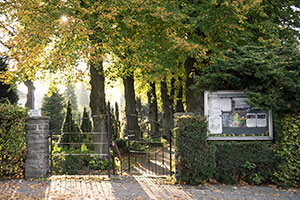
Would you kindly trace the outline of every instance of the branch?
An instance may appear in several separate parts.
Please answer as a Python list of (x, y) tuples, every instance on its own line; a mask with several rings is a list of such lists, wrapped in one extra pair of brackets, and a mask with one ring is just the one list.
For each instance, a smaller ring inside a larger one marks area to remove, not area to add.
[[(9, 34), (11, 36), (15, 36), (15, 33), (7, 28), (3, 23), (4, 22), (0, 22), (0, 27), (5, 29)], [(13, 28), (12, 27), (12, 29), (13, 29)]]
[(2, 41), (0, 39), (0, 44), (1, 44), (5, 47), (9, 49), (13, 49), (11, 48), (13, 47), (6, 44)]

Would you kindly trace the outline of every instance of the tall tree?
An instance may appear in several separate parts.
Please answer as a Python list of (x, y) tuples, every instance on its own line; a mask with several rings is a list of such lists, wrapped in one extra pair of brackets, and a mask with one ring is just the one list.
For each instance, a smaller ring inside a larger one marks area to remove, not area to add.
[[(1, 15), (5, 15), (6, 20), (15, 25), (16, 35), (8, 39), (3, 45), (12, 47), (8, 53), (9, 57), (15, 61), (15, 70), (8, 74), (7, 81), (22, 80), (29, 78), (37, 78), (37, 74), (48, 74), (44, 72), (54, 73), (57, 75), (62, 75), (60, 79), (56, 79), (57, 82), (67, 82), (81, 80), (85, 78), (81, 69), (77, 67), (82, 60), (89, 61), (90, 68), (91, 98), (90, 104), (93, 118), (94, 132), (107, 132), (107, 119), (103, 117), (106, 113), (105, 106), (104, 75), (103, 70), (103, 62), (106, 52), (103, 47), (107, 34), (106, 30), (110, 30), (112, 26), (111, 22), (115, 8), (111, 6), (108, 0), (99, 2), (91, 0), (83, 1), (74, 0), (70, 1), (46, 1), (34, 0), (32, 1), (6, 1), (0, 4), (1, 10)], [(101, 154), (108, 154), (107, 145), (97, 146), (96, 151)], [(96, 138), (99, 143), (106, 143), (106, 135), (100, 138)]]
[(65, 92), (66, 99), (69, 100), (70, 100), (72, 107), (73, 113), (73, 117), (78, 123), (80, 116), (79, 118), (78, 104), (77, 97), (75, 93), (74, 86), (70, 84), (67, 84)]
[(149, 113), (150, 129), (150, 136), (154, 137), (158, 137), (159, 135), (159, 131), (158, 114), (157, 100), (156, 91), (156, 87), (155, 82), (150, 82), (150, 88), (148, 92), (147, 92), (149, 108)]
[[(88, 133), (92, 131), (92, 121), (91, 123), (89, 112), (87, 111), (87, 107), (84, 107), (83, 112), (81, 119), (81, 121), (80, 128), (83, 133), (82, 138), (81, 136), (82, 140), (82, 141), (87, 142), (89, 143), (94, 141), (94, 140), (91, 134)], [(91, 149), (94, 149), (92, 146)]]
[(161, 96), (163, 103), (162, 108), (163, 106), (163, 133), (164, 137), (169, 138), (170, 132), (173, 128), (174, 127), (173, 116), (173, 105), (172, 100), (168, 92), (168, 88), (167, 84), (166, 79), (160, 82), (161, 86)]
[(282, 43), (275, 46), (272, 44), (268, 46), (263, 46), (260, 44), (255, 45), (235, 46), (224, 54), (224, 58), (217, 58), (215, 63), (209, 68), (203, 70), (203, 76), (199, 77), (196, 88), (203, 88), (215, 90), (240, 90), (245, 91), (253, 104), (266, 110), (271, 109), (278, 113), (287, 112), (296, 112), (300, 110), (300, 97), (299, 93), (300, 85), (300, 51), (297, 46), (287, 43)]
[(131, 137), (136, 140), (140, 140), (141, 139), (141, 135), (140, 128), (138, 124), (138, 115), (136, 105), (135, 93), (134, 86), (134, 78), (133, 73), (132, 75), (126, 76), (123, 78), (123, 82), (125, 91), (125, 107), (127, 123), (127, 130), (129, 135), (135, 135)]
[(120, 118), (119, 114), (120, 116), (119, 110), (119, 106), (117, 102), (115, 102), (115, 114), (114, 112), (115, 118), (115, 129), (117, 134), (116, 135), (117, 137), (115, 138), (120, 138), (121, 128)]
[(88, 112), (86, 107), (84, 107), (83, 113), (82, 115), (80, 128), (82, 131), (83, 132), (91, 132), (92, 130), (92, 122), (90, 120), (89, 112)]
[(60, 142), (63, 143), (63, 147), (69, 148), (72, 145), (69, 143), (79, 143), (80, 141), (80, 129), (78, 125), (73, 118), (72, 107), (70, 100), (68, 100), (67, 105), (66, 113), (62, 128), (62, 132), (63, 132), (61, 136)]
[(175, 106), (175, 112), (184, 112), (183, 97), (183, 85), (181, 77), (178, 77), (178, 90), (177, 95), (175, 101), (176, 101)]
[[(18, 100), (18, 96), (17, 95), (16, 90), (12, 85), (6, 84), (1, 81), (0, 82), (0, 102), (5, 101), (5, 99), (8, 99), (11, 103), (16, 104)], [(7, 71), (7, 63), (3, 57), (0, 57), (0, 73)]]
[(53, 93), (48, 92), (48, 94), (45, 94), (42, 100), (42, 106), (41, 108), (43, 115), (50, 117), (50, 121), (49, 130), (52, 132), (59, 132), (62, 130), (62, 126), (65, 116), (65, 99), (62, 94), (61, 94), (58, 92), (51, 92)]

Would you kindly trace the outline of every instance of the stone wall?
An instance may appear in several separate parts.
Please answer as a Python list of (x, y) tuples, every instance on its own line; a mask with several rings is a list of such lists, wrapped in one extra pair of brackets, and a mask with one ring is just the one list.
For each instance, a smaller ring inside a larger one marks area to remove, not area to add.
[(28, 119), (27, 126), (26, 140), (27, 144), (27, 151), (25, 165), (25, 178), (34, 178), (47, 177), (49, 172), (49, 117), (43, 117), (31, 117)]

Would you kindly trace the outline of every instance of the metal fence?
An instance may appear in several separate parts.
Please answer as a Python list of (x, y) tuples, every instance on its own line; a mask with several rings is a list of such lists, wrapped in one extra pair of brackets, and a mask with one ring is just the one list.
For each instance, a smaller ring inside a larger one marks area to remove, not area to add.
[(115, 164), (110, 152), (111, 150), (111, 144), (110, 117), (109, 113), (103, 117), (107, 117), (107, 132), (50, 132), (50, 174), (67, 175), (97, 175), (106, 174), (110, 177), (111, 168), (114, 168)]
[[(110, 119), (110, 112), (104, 117), (107, 117), (107, 132), (54, 132), (50, 133), (50, 174), (65, 175), (109, 175), (119, 173), (119, 174), (128, 173), (134, 173), (138, 175), (173, 175), (172, 163), (174, 159), (173, 145), (172, 142), (172, 133), (170, 129), (167, 140), (161, 140), (161, 136), (155, 139), (149, 137), (149, 134), (137, 140), (135, 136), (135, 131), (127, 129), (126, 141), (127, 145), (127, 153), (121, 155), (116, 142), (111, 140)], [(119, 170), (116, 169), (116, 160), (120, 160)]]

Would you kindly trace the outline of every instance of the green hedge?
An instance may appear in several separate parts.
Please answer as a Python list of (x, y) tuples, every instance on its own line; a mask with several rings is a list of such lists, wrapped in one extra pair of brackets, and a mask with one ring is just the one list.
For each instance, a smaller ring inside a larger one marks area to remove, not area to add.
[(274, 175), (279, 178), (279, 180), (285, 184), (291, 184), (300, 185), (300, 113), (296, 114), (287, 114), (282, 117), (280, 121), (281, 129), (277, 137), (275, 148), (276, 153), (280, 156), (282, 162), (279, 166), (279, 170)]
[(19, 178), (24, 176), (25, 162), (26, 146), (25, 129), (27, 114), (26, 110), (16, 105), (8, 104), (0, 104), (0, 179), (7, 178)]
[(177, 177), (182, 181), (193, 184), (197, 184), (208, 180), (212, 175), (219, 183), (234, 184), (240, 183), (257, 184), (271, 184), (300, 186), (300, 113), (298, 114), (287, 114), (282, 117), (276, 129), (276, 134), (275, 141), (206, 141), (206, 135), (207, 123), (205, 117), (193, 116), (182, 116), (177, 121), (177, 126), (175, 130), (176, 148), (177, 159), (176, 161)]
[(272, 148), (272, 142), (268, 141), (215, 141), (210, 143), (216, 144), (216, 169), (214, 173), (214, 177), (217, 181), (221, 183), (234, 184), (244, 182), (251, 184), (258, 184), (275, 183), (274, 177), (273, 175), (277, 168), (279, 161), (275, 153)]
[(185, 115), (178, 118), (177, 123), (177, 128), (175, 129), (176, 151), (177, 158), (176, 165), (177, 175), (181, 181), (191, 184), (198, 184), (209, 180), (215, 170), (215, 146), (207, 143), (206, 136), (207, 127), (206, 118), (198, 116), (189, 116)]

